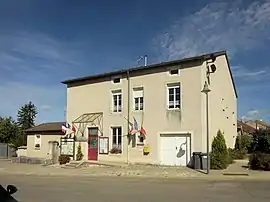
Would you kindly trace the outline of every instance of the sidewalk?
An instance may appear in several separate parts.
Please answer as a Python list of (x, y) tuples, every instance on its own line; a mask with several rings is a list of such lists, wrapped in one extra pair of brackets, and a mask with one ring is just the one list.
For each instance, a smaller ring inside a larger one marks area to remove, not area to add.
[(49, 176), (77, 176), (94, 177), (103, 176), (130, 177), (153, 178), (161, 178), (180, 179), (187, 178), (191, 179), (226, 180), (238, 179), (249, 180), (266, 180), (270, 181), (270, 172), (251, 171), (247, 171), (249, 174), (249, 176), (224, 176), (223, 173), (227, 171), (218, 171), (212, 170), (209, 175), (184, 167), (163, 167), (148, 165), (137, 165), (115, 166), (106, 166), (92, 165), (85, 167), (74, 169), (66, 169), (62, 168), (58, 165), (50, 166), (45, 166), (29, 164), (14, 164), (7, 161), (0, 161), (0, 175), (24, 175)]

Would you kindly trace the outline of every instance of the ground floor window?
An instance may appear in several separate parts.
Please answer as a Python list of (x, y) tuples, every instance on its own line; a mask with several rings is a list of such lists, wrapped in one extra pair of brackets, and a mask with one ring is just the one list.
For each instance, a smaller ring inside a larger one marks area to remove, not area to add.
[(122, 138), (123, 140), (122, 135), (122, 127), (112, 127), (112, 144), (111, 153), (122, 153), (122, 149), (123, 143)]

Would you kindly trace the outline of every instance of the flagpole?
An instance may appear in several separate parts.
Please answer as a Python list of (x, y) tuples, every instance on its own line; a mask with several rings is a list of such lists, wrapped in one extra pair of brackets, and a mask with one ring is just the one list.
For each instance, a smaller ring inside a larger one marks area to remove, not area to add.
[[(128, 103), (127, 118), (127, 134), (129, 134), (130, 117), (130, 79), (129, 70), (127, 70), (127, 74), (128, 90), (128, 101), (127, 105)], [(126, 145), (127, 149), (126, 147), (127, 151), (127, 164), (129, 164), (129, 141), (127, 136), (126, 140), (127, 146)]]

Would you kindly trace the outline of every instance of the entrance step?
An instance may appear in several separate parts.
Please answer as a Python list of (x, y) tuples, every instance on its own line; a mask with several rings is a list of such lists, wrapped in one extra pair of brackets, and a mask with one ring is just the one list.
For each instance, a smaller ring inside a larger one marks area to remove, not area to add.
[(69, 169), (73, 169), (78, 168), (82, 166), (84, 162), (82, 161), (70, 161), (72, 162), (66, 164), (61, 168)]

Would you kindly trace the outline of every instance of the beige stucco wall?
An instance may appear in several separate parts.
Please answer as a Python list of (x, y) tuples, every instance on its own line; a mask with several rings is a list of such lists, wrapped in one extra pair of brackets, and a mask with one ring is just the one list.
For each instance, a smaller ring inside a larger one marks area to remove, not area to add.
[[(150, 155), (146, 156), (141, 155), (143, 147), (138, 146), (132, 149), (131, 145), (127, 149), (127, 140), (126, 135), (123, 139), (124, 143), (123, 149), (123, 153), (119, 155), (99, 155), (99, 160), (110, 161), (127, 161), (127, 159), (131, 162), (160, 163), (160, 152), (159, 148), (160, 142), (160, 134), (164, 132), (172, 132), (191, 133), (191, 152), (196, 151), (201, 151), (205, 149), (205, 97), (201, 92), (205, 78), (205, 63), (200, 63), (196, 62), (180, 66), (180, 75), (174, 76), (169, 75), (166, 68), (157, 69), (157, 72), (148, 72), (141, 75), (133, 75), (130, 79), (130, 118), (133, 123), (133, 115), (137, 120), (140, 127), (140, 125), (144, 114), (143, 125), (147, 132), (146, 143), (150, 145)], [(128, 112), (127, 99), (128, 101), (128, 88), (127, 79), (123, 78), (120, 84), (113, 84), (111, 80), (95, 83), (77, 86), (72, 86), (67, 89), (67, 121), (70, 123), (79, 116), (85, 113), (103, 112), (103, 135), (111, 138), (109, 140), (110, 150), (112, 145), (111, 132), (111, 126), (122, 126), (124, 135), (127, 134), (128, 128), (126, 119)], [(212, 137), (218, 129), (224, 130), (225, 134), (236, 135), (236, 126), (232, 127), (233, 122), (236, 124), (236, 101), (226, 64), (225, 57), (217, 57), (216, 65), (219, 67), (212, 79), (210, 105), (210, 114), (211, 120), (210, 125)], [(174, 83), (181, 82), (181, 110), (177, 111), (173, 111), (167, 110), (167, 94), (166, 87), (168, 83)], [(144, 113), (133, 111), (133, 100), (132, 89), (135, 87), (143, 87), (144, 93)], [(121, 114), (111, 113), (112, 99), (111, 91), (122, 89), (123, 103), (124, 108)], [(221, 113), (223, 105), (229, 107), (226, 113), (227, 117), (234, 110), (235, 115), (228, 120)], [(83, 159), (87, 159), (87, 143), (81, 143), (85, 154)], [(230, 146), (233, 142), (231, 137), (225, 137)], [(220, 101), (222, 97), (226, 98), (224, 104)]]
[(49, 157), (50, 148), (49, 143), (49, 141), (58, 141), (60, 144), (60, 135), (50, 135), (42, 134), (41, 137), (41, 145), (40, 149), (35, 149), (35, 135), (28, 135), (27, 138), (27, 156), (30, 157), (45, 158)]
[[(233, 148), (235, 143), (235, 139), (237, 135), (237, 100), (236, 95), (234, 91), (233, 84), (230, 75), (225, 55), (216, 58), (215, 64), (217, 68), (215, 73), (210, 74), (210, 83), (209, 87), (211, 91), (209, 94), (209, 123), (210, 141), (211, 143), (219, 128), (223, 134), (224, 132), (225, 139), (228, 147)], [(203, 138), (202, 145), (203, 151), (206, 151), (206, 129), (205, 125), (206, 121), (206, 98), (204, 93), (202, 96), (202, 104), (203, 134), (202, 132)], [(204, 63), (204, 68), (203, 77), (206, 78), (206, 63)], [(204, 84), (205, 79), (202, 79), (202, 89)]]

